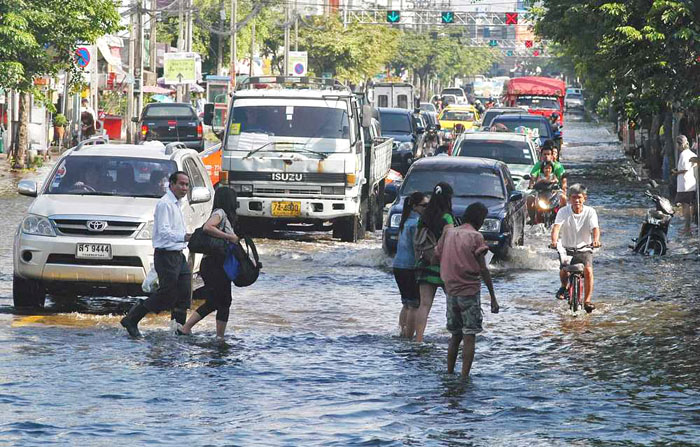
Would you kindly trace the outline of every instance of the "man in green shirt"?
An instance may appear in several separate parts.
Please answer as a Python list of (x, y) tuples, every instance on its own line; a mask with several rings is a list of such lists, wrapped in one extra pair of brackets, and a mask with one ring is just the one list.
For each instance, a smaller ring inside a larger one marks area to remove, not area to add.
[[(566, 206), (566, 202), (567, 180), (565, 170), (561, 163), (554, 160), (553, 149), (554, 144), (551, 140), (547, 140), (544, 144), (541, 150), (541, 160), (535, 164), (530, 173), (530, 178), (529, 189), (533, 188), (535, 183), (541, 172), (541, 168), (544, 162), (551, 162), (553, 166), (553, 172), (559, 181), (559, 184), (562, 190), (562, 194), (560, 196), (560, 207)], [(527, 197), (527, 206), (529, 215), (531, 222), (533, 221), (535, 212), (535, 195), (532, 194)]]

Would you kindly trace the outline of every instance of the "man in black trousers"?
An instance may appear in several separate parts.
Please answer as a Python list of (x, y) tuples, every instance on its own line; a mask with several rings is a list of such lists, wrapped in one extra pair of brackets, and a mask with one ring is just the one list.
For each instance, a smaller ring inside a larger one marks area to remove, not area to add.
[(187, 195), (189, 188), (189, 177), (184, 171), (178, 171), (169, 176), (169, 188), (165, 195), (159, 200), (155, 208), (152, 241), (155, 250), (154, 257), (154, 266), (158, 277), (159, 287), (157, 291), (144, 301), (135, 305), (121, 321), (121, 325), (126, 328), (130, 336), (135, 337), (141, 336), (138, 326), (139, 321), (149, 312), (155, 313), (168, 309), (172, 309), (171, 318), (181, 325), (185, 323), (191, 292), (191, 274), (186, 258), (182, 252), (187, 246), (187, 242), (190, 237), (186, 230), (184, 217), (181, 207), (181, 200)]

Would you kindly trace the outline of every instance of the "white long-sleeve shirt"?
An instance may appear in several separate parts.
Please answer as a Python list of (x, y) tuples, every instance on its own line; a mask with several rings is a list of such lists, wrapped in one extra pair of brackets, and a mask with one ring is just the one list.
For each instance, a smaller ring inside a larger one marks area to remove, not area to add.
[(154, 248), (175, 251), (181, 251), (185, 249), (187, 245), (185, 241), (186, 230), (185, 221), (180, 202), (174, 195), (169, 188), (165, 194), (156, 204), (154, 215), (154, 224), (152, 242)]

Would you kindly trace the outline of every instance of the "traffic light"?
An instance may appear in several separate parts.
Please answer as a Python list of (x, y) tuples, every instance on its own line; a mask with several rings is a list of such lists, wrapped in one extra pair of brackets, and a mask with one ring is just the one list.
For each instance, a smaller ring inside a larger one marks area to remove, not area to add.
[(398, 23), (400, 20), (400, 11), (396, 10), (389, 10), (391, 11), (387, 11), (386, 20), (389, 23)]
[(518, 13), (516, 12), (507, 13), (509, 12), (505, 13), (505, 19), (506, 25), (517, 25), (518, 23)]
[(498, 41), (493, 39), (489, 41), (489, 46), (494, 47), (498, 46)]
[(443, 11), (441, 14), (441, 19), (443, 24), (450, 24), (454, 23), (454, 13), (451, 11)]
[(525, 43), (525, 47), (528, 48), (532, 48), (533, 46), (533, 41), (531, 40), (526, 40)]

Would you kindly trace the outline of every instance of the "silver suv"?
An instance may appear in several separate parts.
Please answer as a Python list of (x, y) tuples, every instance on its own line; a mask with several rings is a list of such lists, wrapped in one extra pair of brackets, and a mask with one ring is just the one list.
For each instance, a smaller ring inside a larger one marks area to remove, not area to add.
[[(19, 194), (35, 197), (15, 234), (13, 252), (13, 299), (16, 307), (42, 307), (47, 293), (55, 297), (86, 295), (126, 296), (143, 294), (140, 286), (153, 261), (153, 250), (151, 240), (155, 204), (166, 191), (168, 176), (177, 169), (189, 173), (191, 188), (183, 208), (188, 232), (204, 224), (211, 211), (213, 188), (207, 172), (196, 151), (185, 148), (182, 143), (172, 143), (167, 146), (154, 142), (145, 145), (102, 144), (82, 145), (68, 151), (59, 159), (40, 189), (34, 181), (24, 180), (19, 183)], [(191, 259), (194, 269), (200, 264), (198, 257)]]

